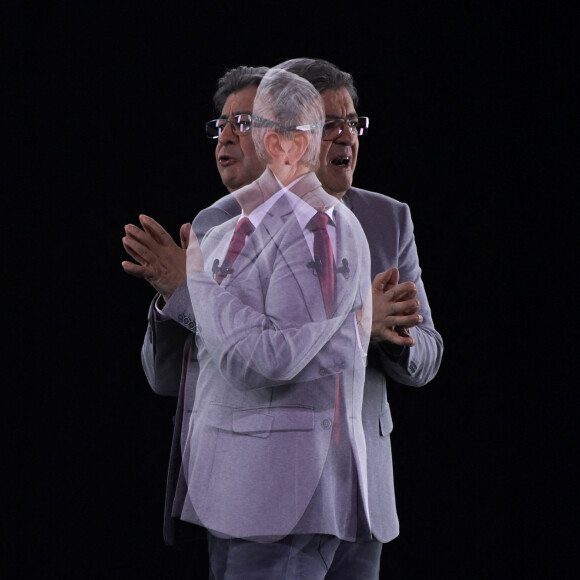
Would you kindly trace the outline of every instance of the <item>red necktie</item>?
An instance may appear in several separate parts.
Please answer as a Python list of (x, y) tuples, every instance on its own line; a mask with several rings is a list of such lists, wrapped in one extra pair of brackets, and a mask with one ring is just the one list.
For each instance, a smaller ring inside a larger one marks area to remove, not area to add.
[(329, 218), (326, 213), (318, 212), (310, 221), (310, 228), (314, 235), (313, 254), (314, 252), (315, 266), (321, 287), (326, 314), (329, 319), (334, 314), (335, 293), (334, 266), (333, 252), (327, 228)]
[(234, 272), (231, 269), (233, 264), (243, 248), (244, 247), (247, 235), (254, 231), (254, 227), (248, 217), (244, 217), (238, 221), (233, 234), (225, 256), (221, 267), (216, 276), (216, 280), (218, 284), (221, 284), (224, 279), (229, 273)]
[[(334, 261), (332, 247), (328, 233), (327, 226), (329, 218), (327, 214), (319, 211), (310, 221), (310, 228), (314, 235), (314, 240), (313, 249), (315, 266), (321, 287), (326, 314), (328, 319), (334, 314), (335, 301), (335, 294)], [(335, 387), (335, 404), (333, 438), (334, 442), (338, 445), (340, 434), (340, 377), (337, 373)]]

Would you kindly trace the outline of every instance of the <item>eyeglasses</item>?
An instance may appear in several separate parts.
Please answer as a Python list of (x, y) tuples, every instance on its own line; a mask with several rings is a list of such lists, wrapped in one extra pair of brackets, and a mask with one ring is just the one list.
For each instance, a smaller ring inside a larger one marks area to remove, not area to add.
[[(346, 124), (351, 134), (360, 136), (365, 135), (368, 131), (370, 123), (369, 117), (362, 116), (345, 119), (330, 119), (325, 122), (322, 135), (322, 140), (335, 140), (343, 131)], [(233, 133), (237, 135), (241, 135), (248, 134), (252, 126), (252, 114), (240, 114), (233, 117), (215, 119), (207, 122), (205, 126), (207, 138), (214, 139), (219, 137), (229, 123)], [(308, 130), (315, 127), (309, 125), (290, 128), (293, 130)]]
[(215, 139), (219, 137), (223, 131), (225, 131), (227, 124), (229, 123), (233, 133), (237, 135), (242, 135), (247, 134), (251, 130), (252, 118), (252, 114), (240, 114), (233, 117), (215, 119), (207, 122), (205, 126), (206, 132), (206, 136), (211, 139)]
[(352, 135), (356, 135), (360, 136), (364, 135), (368, 132), (370, 121), (369, 117), (360, 116), (346, 119), (327, 119), (324, 125), (322, 139), (327, 141), (336, 139), (343, 132), (345, 125), (347, 126)]
[(287, 132), (304, 131), (310, 131), (317, 128), (320, 128), (321, 124), (308, 124), (292, 126), (284, 126), (279, 123), (262, 117), (254, 116), (253, 118), (254, 126), (257, 127), (267, 128), (269, 127), (283, 133)]

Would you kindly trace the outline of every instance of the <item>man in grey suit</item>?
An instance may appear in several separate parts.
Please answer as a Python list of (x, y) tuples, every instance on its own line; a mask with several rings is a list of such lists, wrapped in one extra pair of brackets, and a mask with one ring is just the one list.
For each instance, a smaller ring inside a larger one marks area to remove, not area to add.
[[(370, 331), (370, 259), (366, 237), (354, 215), (323, 189), (313, 171), (318, 167), (324, 111), (319, 93), (307, 80), (276, 67), (265, 74), (255, 97), (252, 135), (259, 158), (267, 162), (267, 169), (258, 180), (234, 193), (244, 214), (212, 229), (202, 240), (203, 257), (194, 234), (188, 246), (188, 287), (197, 328), (199, 374), (183, 462), (187, 492), (181, 518), (208, 528), (211, 568), (216, 578), (324, 578), (344, 543), (359, 542), (358, 570), (364, 577), (372, 575), (375, 567), (360, 569), (360, 556), (378, 548), (371, 539), (368, 509), (366, 450), (361, 417), (366, 353)], [(346, 264), (340, 273), (334, 272), (334, 262)]]
[[(389, 434), (393, 427), (385, 390), (388, 379), (414, 386), (422, 386), (434, 377), (439, 367), (442, 351), (442, 341), (433, 324), (421, 276), (408, 206), (388, 197), (351, 187), (358, 150), (358, 132), (364, 132), (355, 110), (356, 94), (351, 77), (324, 60), (298, 59), (289, 63), (290, 70), (310, 80), (321, 94), (325, 106), (327, 123), (323, 136), (320, 165), (317, 174), (324, 188), (351, 209), (358, 218), (369, 241), (373, 282), (373, 321), (362, 409), (367, 456), (369, 510), (373, 537), (380, 542), (387, 542), (399, 533), (395, 507)], [(185, 282), (184, 251), (176, 247), (167, 233), (151, 219), (142, 216), (143, 229), (128, 226), (125, 246), (139, 264), (123, 263), (129, 273), (148, 279), (167, 301), (162, 310), (152, 306), (149, 327), (143, 350), (144, 365), (151, 385), (159, 393), (178, 394), (182, 364), (183, 343), (187, 355), (194, 325), (183, 306), (189, 299)], [(243, 126), (236, 125), (232, 112), (251, 114), (254, 86), (251, 81), (244, 85), (239, 80), (228, 86), (228, 76), (237, 71), (230, 71), (218, 88), (217, 103), (223, 114), (216, 150), (216, 160), (225, 185), (233, 191), (253, 169), (248, 134)], [(194, 223), (194, 230), (202, 234), (214, 225), (238, 214), (240, 206), (232, 196), (227, 196), (199, 214)], [(178, 406), (178, 413), (190, 413), (192, 394), (184, 393), (184, 402)], [(166, 524), (166, 539), (171, 540), (172, 527)], [(179, 524), (178, 520), (167, 518), (166, 523)], [(196, 372), (194, 364), (189, 364), (189, 372)], [(169, 495), (173, 480), (170, 472)]]

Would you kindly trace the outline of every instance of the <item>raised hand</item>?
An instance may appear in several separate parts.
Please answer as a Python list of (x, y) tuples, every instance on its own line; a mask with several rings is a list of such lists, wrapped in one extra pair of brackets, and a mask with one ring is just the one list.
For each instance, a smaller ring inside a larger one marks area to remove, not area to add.
[(417, 286), (412, 282), (406, 282), (399, 284), (399, 273), (397, 268), (390, 268), (384, 272), (377, 274), (374, 279), (372, 285), (373, 310), (372, 319), (371, 340), (379, 342), (387, 342), (389, 346), (389, 352), (396, 355), (402, 347), (414, 345), (414, 340), (407, 329), (422, 323), (423, 318), (419, 312), (421, 304), (417, 298)]
[(122, 266), (127, 273), (146, 280), (161, 294), (166, 302), (177, 288), (186, 278), (186, 250), (189, 239), (190, 224), (183, 224), (180, 229), (181, 248), (177, 245), (167, 231), (158, 223), (154, 219), (140, 214), (139, 218), (142, 229), (132, 224), (125, 225), (125, 236), (122, 241), (126, 252), (137, 262), (123, 261)]

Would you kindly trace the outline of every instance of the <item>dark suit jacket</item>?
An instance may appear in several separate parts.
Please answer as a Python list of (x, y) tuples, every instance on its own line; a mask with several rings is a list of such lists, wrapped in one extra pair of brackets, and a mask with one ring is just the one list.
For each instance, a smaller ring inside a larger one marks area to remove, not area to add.
[[(371, 343), (369, 347), (364, 392), (362, 416), (367, 456), (368, 501), (371, 531), (383, 543), (398, 535), (398, 520), (395, 507), (390, 440), (392, 423), (386, 388), (389, 379), (409, 386), (423, 386), (435, 377), (439, 367), (443, 349), (442, 339), (434, 327), (427, 298), (422, 281), (410, 212), (407, 205), (383, 195), (351, 187), (343, 200), (359, 220), (369, 242), (371, 257), (371, 277), (393, 266), (399, 269), (401, 281), (416, 282), (424, 323), (410, 330), (415, 339), (415, 346), (407, 349), (396, 359), (389, 357), (380, 344)], [(183, 306), (190, 302), (185, 282), (172, 297), (160, 316), (152, 305), (149, 315), (149, 325), (142, 352), (143, 365), (151, 386), (158, 394), (177, 395), (181, 381), (183, 364), (189, 364), (189, 373), (195, 373), (195, 345), (191, 342), (194, 325)], [(178, 480), (180, 459), (176, 444), (180, 436), (180, 413), (191, 414), (193, 393), (186, 393), (178, 406), (166, 501), (165, 538), (168, 543), (179, 541), (174, 532), (181, 525), (171, 514)], [(199, 214), (193, 222), (193, 227), (200, 239), (212, 227), (239, 214), (240, 206), (232, 195), (227, 195)], [(191, 360), (185, 355), (191, 351), (193, 355)]]

